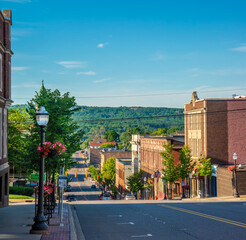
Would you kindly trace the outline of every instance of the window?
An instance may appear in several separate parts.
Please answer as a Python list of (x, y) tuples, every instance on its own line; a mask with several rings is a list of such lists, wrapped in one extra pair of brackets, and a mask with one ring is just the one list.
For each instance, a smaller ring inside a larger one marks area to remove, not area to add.
[(3, 79), (3, 64), (2, 55), (0, 52), (0, 91), (2, 91)]
[(9, 60), (9, 78), (8, 82), (9, 90), (9, 97), (7, 98), (11, 99), (11, 63)]
[(8, 142), (7, 135), (7, 120), (8, 122), (7, 115), (7, 110), (5, 107), (4, 111), (4, 115), (3, 130), (3, 157), (5, 158), (7, 155), (7, 140)]
[(8, 195), (8, 173), (6, 173), (5, 176), (5, 180), (4, 185), (5, 183), (4, 190), (4, 194), (7, 195)]
[(2, 200), (2, 177), (0, 177), (0, 203)]
[(2, 138), (3, 140), (2, 127), (2, 108), (0, 108), (0, 159), (2, 159), (2, 149), (3, 145)]

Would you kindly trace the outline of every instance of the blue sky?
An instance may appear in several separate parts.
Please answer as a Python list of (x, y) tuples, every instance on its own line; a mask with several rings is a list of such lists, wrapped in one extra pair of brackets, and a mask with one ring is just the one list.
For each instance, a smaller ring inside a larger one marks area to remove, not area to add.
[[(184, 103), (189, 102), (192, 90), (197, 90), (199, 98), (222, 97), (231, 97), (234, 93), (246, 96), (246, 1), (232, 1), (162, 0), (158, 1), (118, 0), (73, 0), (69, 1), (57, 0), (0, 0), (0, 9), (12, 9), (13, 18), (12, 33), (12, 49), (14, 53), (12, 60), (12, 97), (16, 104), (23, 103), (30, 99), (39, 88), (43, 79), (47, 88), (58, 89), (63, 93), (69, 91), (71, 95), (76, 96), (78, 105), (107, 106), (144, 106), (183, 107)], [(96, 98), (100, 96), (109, 96), (104, 98)], [(125, 97), (109, 97), (118, 95)]]

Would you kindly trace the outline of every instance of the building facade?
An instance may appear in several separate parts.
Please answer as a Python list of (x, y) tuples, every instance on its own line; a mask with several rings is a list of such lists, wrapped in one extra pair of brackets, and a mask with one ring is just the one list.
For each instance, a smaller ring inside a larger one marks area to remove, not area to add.
[[(175, 162), (176, 164), (179, 160), (180, 151), (184, 145), (184, 134), (176, 134), (178, 135), (156, 136), (140, 136), (141, 168), (145, 173), (145, 178), (153, 178), (154, 184), (154, 192), (150, 193), (154, 199), (163, 199), (165, 194), (165, 183), (163, 182), (160, 174), (163, 170), (163, 159), (160, 153), (165, 150), (163, 145), (169, 143), (173, 146), (173, 150)], [(173, 197), (180, 197), (182, 185), (181, 186), (181, 180), (174, 183), (173, 188)]]
[(132, 171), (131, 158), (123, 158), (125, 159), (120, 158), (116, 158), (116, 184), (115, 184), (117, 188), (118, 188), (120, 193), (125, 193), (130, 191), (127, 178), (132, 175)]
[[(226, 171), (225, 172), (226, 166), (233, 164), (233, 153), (238, 153), (238, 164), (246, 165), (246, 147), (244, 143), (246, 139), (246, 127), (245, 123), (246, 111), (246, 99), (237, 99), (233, 98), (223, 99), (199, 99), (196, 92), (193, 92), (191, 101), (185, 105), (185, 144), (190, 146), (191, 150), (192, 158), (195, 161), (199, 161), (200, 158), (210, 158), (216, 172), (213, 175), (209, 182), (209, 190), (210, 196), (224, 196), (229, 195), (232, 191), (233, 186), (230, 172)], [(204, 181), (202, 177), (199, 181), (193, 179), (192, 189), (193, 196), (198, 196), (204, 188)], [(242, 176), (244, 170), (240, 170)], [(241, 189), (241, 194), (245, 193)], [(228, 178), (230, 179), (229, 181), (225, 180)]]
[(141, 164), (140, 159), (141, 159), (140, 154), (140, 135), (132, 135), (132, 141), (130, 142), (132, 147), (132, 173), (138, 172), (141, 168)]
[(102, 169), (104, 164), (108, 158), (115, 157), (113, 158), (127, 159), (131, 158), (131, 153), (132, 155), (131, 151), (125, 150), (118, 150), (111, 148), (105, 149), (107, 148), (103, 149), (102, 149), (100, 153), (101, 157), (100, 169)]
[(8, 129), (8, 109), (12, 103), (11, 98), (11, 57), (13, 53), (11, 50), (11, 29), (12, 21), (11, 10), (2, 10), (0, 13), (0, 207), (4, 207), (8, 205), (9, 183), (9, 176), (8, 153), (8, 139), (7, 135)]

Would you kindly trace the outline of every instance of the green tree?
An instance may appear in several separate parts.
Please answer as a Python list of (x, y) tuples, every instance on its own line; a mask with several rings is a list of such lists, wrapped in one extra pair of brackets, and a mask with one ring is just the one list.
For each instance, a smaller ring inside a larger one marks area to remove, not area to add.
[(165, 150), (162, 153), (161, 151), (161, 155), (163, 158), (163, 167), (164, 165), (163, 173), (163, 177), (162, 177), (165, 181), (171, 185), (171, 190), (172, 192), (172, 187), (174, 182), (180, 179), (180, 162), (176, 163), (175, 164), (174, 158), (173, 147), (174, 146), (169, 143), (165, 144), (163, 146)]
[[(181, 149), (179, 158), (180, 162), (180, 176), (182, 180), (183, 181), (188, 178), (189, 178), (189, 174), (192, 173), (193, 170), (196, 164), (196, 163), (192, 161), (191, 156), (191, 151), (189, 147), (190, 146), (184, 145), (185, 146)], [(184, 188), (183, 190), (183, 198), (184, 196)]]
[(141, 170), (138, 172), (136, 172), (132, 175), (127, 178), (128, 182), (128, 183), (130, 186), (130, 191), (134, 193), (135, 193), (143, 189), (144, 185), (142, 178), (143, 176), (143, 171)]
[(112, 142), (116, 141), (116, 140), (119, 136), (119, 135), (116, 131), (112, 130), (108, 130), (105, 134), (105, 138), (107, 139), (107, 142)]
[(38, 169), (38, 161), (40, 156), (37, 151), (37, 147), (40, 141), (40, 128), (36, 122), (36, 114), (37, 108), (44, 106), (49, 114), (49, 120), (48, 124), (46, 128), (45, 140), (50, 142), (59, 141), (63, 143), (66, 148), (66, 152), (61, 156), (59, 156), (54, 159), (46, 159), (45, 163), (45, 167), (46, 171), (52, 173), (57, 171), (61, 166), (65, 166), (65, 169), (69, 169), (75, 164), (71, 158), (72, 154), (78, 150), (80, 150), (81, 140), (83, 136), (83, 131), (79, 129), (78, 125), (73, 121), (72, 117), (74, 113), (78, 110), (74, 97), (70, 97), (68, 92), (61, 95), (60, 90), (51, 91), (51, 89), (45, 88), (43, 84), (39, 92), (37, 92), (33, 99), (31, 99), (28, 103), (27, 111), (31, 117), (31, 118), (34, 123), (32, 127), (28, 136), (29, 143), (28, 147), (29, 157), (32, 168)]
[(100, 148), (114, 148), (115, 146), (111, 143), (105, 143), (101, 145)]
[(211, 162), (211, 158), (202, 158), (199, 160), (200, 162), (201, 163), (197, 164), (197, 167), (199, 170), (197, 174), (201, 175), (199, 176), (204, 176), (205, 178), (205, 197), (208, 197), (208, 176), (210, 179), (214, 171), (213, 170)]
[(102, 169), (102, 173), (104, 180), (108, 186), (111, 185), (111, 186), (115, 185), (116, 168), (116, 161), (114, 157), (110, 157), (112, 158), (108, 158), (104, 164)]
[(9, 111), (8, 118), (9, 122), (8, 131), (8, 159), (10, 167), (13, 171), (13, 177), (16, 171), (18, 173), (21, 175), (28, 175), (28, 174), (31, 170), (28, 165), (26, 161), (27, 157), (27, 153), (26, 149), (27, 149), (28, 142), (26, 139), (26, 137), (29, 131), (30, 131), (31, 119), (25, 108), (10, 108)]

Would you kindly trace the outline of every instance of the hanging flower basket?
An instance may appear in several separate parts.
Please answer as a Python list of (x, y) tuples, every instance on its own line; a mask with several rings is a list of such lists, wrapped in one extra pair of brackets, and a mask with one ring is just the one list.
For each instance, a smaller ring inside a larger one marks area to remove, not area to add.
[(44, 142), (42, 146), (41, 147), (41, 143), (38, 145), (37, 150), (44, 156), (45, 156), (49, 157), (54, 158), (57, 154), (60, 155), (65, 152), (66, 148), (65, 147), (61, 142), (55, 141), (54, 143), (48, 142)]
[[(46, 198), (49, 194), (50, 196), (54, 190), (55, 186), (56, 188), (55, 184), (51, 183), (48, 183), (50, 184), (44, 186), (44, 195)], [(36, 186), (34, 189), (35, 193), (38, 194), (39, 190), (39, 186)]]
[(231, 171), (235, 171), (236, 169), (237, 168), (233, 165), (226, 168), (228, 169), (226, 170)]

